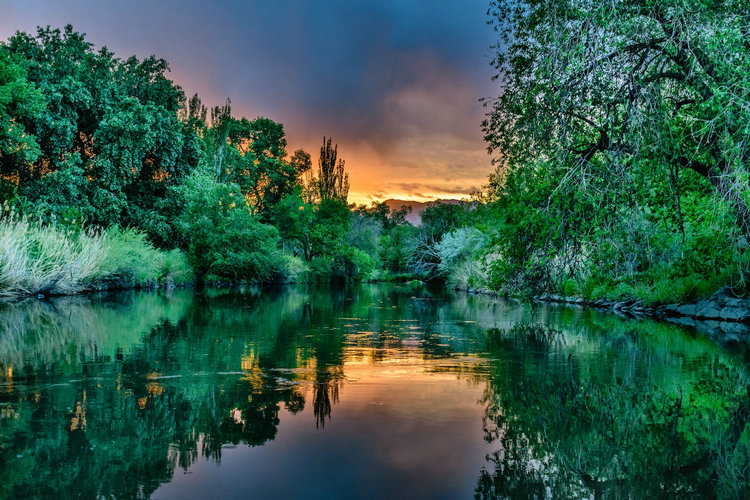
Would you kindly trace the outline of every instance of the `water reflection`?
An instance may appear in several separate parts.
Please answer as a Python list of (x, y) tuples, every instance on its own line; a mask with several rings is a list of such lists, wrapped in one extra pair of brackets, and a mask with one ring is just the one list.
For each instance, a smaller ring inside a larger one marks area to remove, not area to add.
[(741, 493), (749, 476), (747, 375), (741, 357), (723, 350), (704, 337), (653, 322), (635, 322), (573, 309), (536, 308), (482, 298), (424, 290), (417, 293), (387, 285), (320, 289), (290, 288), (131, 293), (3, 305), (0, 316), (0, 497), (171, 497), (228, 494), (261, 497), (349, 498), (354, 496), (454, 498), (474, 495), (478, 498), (574, 496), (677, 496), (718, 491), (727, 496)]
[(493, 366), (483, 400), (485, 407), (484, 429), (488, 440), (498, 444), (489, 459), (491, 467), (482, 471), (476, 490), (476, 498), (666, 498), (695, 497), (748, 498), (750, 483), (750, 389), (746, 368), (734, 358), (712, 355), (709, 346), (688, 342), (680, 352), (663, 348), (673, 331), (658, 332), (662, 325), (614, 324), (593, 348), (596, 361), (576, 354), (588, 341), (574, 332), (552, 329), (548, 325), (525, 323), (506, 329), (491, 329), (488, 336), (489, 350), (505, 360)]

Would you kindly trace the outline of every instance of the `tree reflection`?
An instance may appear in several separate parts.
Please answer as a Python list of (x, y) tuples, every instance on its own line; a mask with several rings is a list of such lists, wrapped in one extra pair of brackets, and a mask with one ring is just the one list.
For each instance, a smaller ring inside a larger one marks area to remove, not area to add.
[[(321, 429), (330, 424), (351, 364), (472, 356), (473, 363), (434, 363), (430, 369), (488, 385), (483, 400), (485, 437), (498, 445), (476, 485), (476, 498), (685, 496), (716, 493), (741, 497), (750, 477), (747, 376), (741, 367), (713, 354), (713, 345), (692, 351), (670, 329), (645, 336), (629, 323), (590, 318), (577, 324), (567, 313), (542, 318), (549, 327), (521, 321), (529, 311), (471, 296), (446, 301), (434, 295), (415, 297), (389, 288), (364, 286), (312, 292), (292, 287), (279, 291), (250, 288), (173, 295), (139, 294), (65, 302), (6, 305), (0, 319), (0, 497), (147, 497), (179, 471), (202, 459), (220, 461), (227, 445), (258, 446), (276, 438), (285, 413), (303, 413)], [(486, 330), (499, 317), (516, 327)], [(479, 363), (479, 352), (486, 352), (492, 363)]]
[[(227, 444), (261, 445), (276, 437), (282, 408), (294, 414), (304, 410), (306, 387), (313, 387), (313, 414), (317, 425), (324, 425), (336, 403), (343, 378), (344, 333), (328, 327), (351, 302), (346, 293), (325, 294), (311, 303), (308, 294), (291, 290), (277, 293), (251, 288), (231, 292), (213, 291), (195, 298), (184, 294), (178, 310), (171, 297), (163, 301), (152, 294), (123, 294), (121, 303), (114, 299), (69, 300), (53, 303), (36, 302), (4, 306), (0, 367), (3, 372), (0, 382), (0, 497), (94, 497), (105, 496), (148, 497), (179, 468), (185, 470), (202, 457), (220, 462), (223, 448)], [(29, 392), (25, 387), (38, 387), (37, 392)]]
[(330, 421), (332, 405), (339, 402), (339, 393), (343, 378), (343, 367), (339, 366), (334, 367), (328, 367), (326, 370), (317, 372), (316, 379), (313, 386), (313, 401), (314, 413), (317, 428), (324, 428), (327, 417)]
[[(520, 325), (511, 329), (490, 331), (488, 337), (495, 354), (505, 356), (508, 362), (497, 364), (491, 375), (483, 403), (485, 407), (484, 427), (487, 440), (498, 444), (498, 450), (488, 458), (490, 469), (481, 472), (476, 491), (476, 499), (574, 497), (614, 498), (707, 496), (742, 497), (750, 493), (750, 400), (746, 374), (742, 366), (719, 363), (686, 373), (682, 379), (670, 378), (650, 369), (655, 353), (638, 342), (614, 335), (606, 341), (625, 355), (599, 363), (582, 363), (574, 348), (560, 341), (561, 334), (539, 325)], [(541, 363), (525, 363), (524, 357), (545, 356)]]

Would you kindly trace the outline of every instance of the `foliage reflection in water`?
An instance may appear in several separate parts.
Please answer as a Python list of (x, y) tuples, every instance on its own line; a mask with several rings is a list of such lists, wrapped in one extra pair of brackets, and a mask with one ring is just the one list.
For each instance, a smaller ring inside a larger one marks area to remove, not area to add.
[(0, 496), (83, 497), (103, 496), (167, 498), (185, 496), (321, 497), (500, 498), (689, 496), (708, 493), (729, 497), (746, 495), (750, 475), (748, 378), (743, 357), (675, 326), (563, 308), (536, 308), (479, 297), (366, 285), (352, 287), (216, 290), (203, 292), (137, 293), (3, 305), (0, 311)]

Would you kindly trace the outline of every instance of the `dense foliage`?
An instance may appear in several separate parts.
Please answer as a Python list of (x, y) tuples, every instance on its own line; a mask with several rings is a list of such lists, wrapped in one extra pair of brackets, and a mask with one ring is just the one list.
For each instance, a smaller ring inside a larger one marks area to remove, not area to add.
[(746, 2), (709, 0), (700, 2), (623, 0), (605, 3), (574, 0), (520, 1), (493, 1), (488, 12), (499, 38), (494, 62), (501, 91), (497, 98), (484, 101), (489, 111), (483, 127), (490, 151), (494, 152), (497, 169), (490, 179), (486, 196), (494, 210), (486, 234), (491, 240), (484, 253), (489, 263), (487, 285), (512, 291), (556, 291), (587, 296), (641, 297), (653, 302), (694, 299), (726, 284), (744, 287), (750, 222), (748, 199), (750, 98), (750, 8)]
[(324, 136), (316, 170), (312, 156), (301, 148), (289, 154), (283, 125), (266, 118), (233, 117), (230, 102), (208, 109), (196, 95), (189, 99), (167, 76), (168, 63), (155, 57), (119, 59), (104, 48), (98, 50), (72, 29), (40, 28), (35, 35), (19, 33), (0, 45), (0, 197), (20, 213), (58, 231), (83, 234), (118, 227), (143, 234), (157, 250), (184, 252), (199, 281), (230, 282), (254, 280), (402, 279), (443, 280), (461, 288), (484, 287), (519, 293), (550, 291), (593, 297), (633, 297), (655, 302), (695, 299), (727, 284), (743, 288), (750, 261), (746, 250), (750, 233), (748, 175), (750, 107), (749, 7), (743, 2), (706, 0), (696, 3), (621, 0), (607, 5), (578, 0), (514, 1), (493, 1), (488, 12), (499, 37), (494, 63), (501, 93), (485, 102), (489, 111), (482, 127), (497, 166), (484, 193), (459, 204), (432, 204), (416, 227), (406, 223), (406, 210), (392, 211), (384, 202), (358, 207), (346, 205), (350, 182), (336, 144)]
[[(167, 77), (168, 63), (156, 57), (119, 59), (105, 48), (96, 49), (69, 25), (63, 30), (42, 27), (33, 35), (19, 32), (0, 46), (0, 198), (17, 213), (32, 219), (34, 229), (74, 241), (99, 241), (88, 236), (109, 231), (138, 235), (135, 239), (164, 251), (184, 252), (199, 281), (294, 280), (371, 277), (380, 260), (380, 230), (359, 239), (347, 202), (349, 184), (344, 162), (330, 138), (323, 138), (317, 172), (313, 172), (311, 155), (301, 149), (288, 156), (284, 125), (264, 117), (252, 119), (233, 117), (230, 101), (209, 110), (196, 95), (187, 100), (182, 90)], [(48, 289), (59, 293), (92, 287), (88, 280), (71, 278), (70, 283)], [(25, 234), (29, 221), (15, 217), (4, 222), (13, 228), (9, 235)], [(31, 261), (13, 261), (19, 254), (8, 251), (2, 257), (4, 263), (22, 267)], [(2, 288), (11, 293), (27, 289), (6, 283)], [(28, 288), (29, 293), (46, 289), (42, 285)], [(36, 269), (25, 268), (26, 275), (38, 274)], [(131, 252), (138, 254), (136, 240)]]

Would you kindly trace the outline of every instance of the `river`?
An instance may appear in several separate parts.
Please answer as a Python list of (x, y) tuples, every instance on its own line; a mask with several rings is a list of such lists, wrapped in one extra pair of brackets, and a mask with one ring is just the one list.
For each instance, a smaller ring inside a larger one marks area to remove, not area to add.
[(83, 497), (376, 499), (551, 498), (742, 497), (750, 480), (750, 432), (744, 412), (748, 385), (748, 350), (741, 344), (719, 346), (699, 332), (650, 320), (634, 320), (572, 307), (530, 305), (427, 288), (415, 289), (391, 285), (355, 285), (338, 287), (291, 286), (287, 287), (127, 292), (0, 304), (0, 497), (79, 498)]

